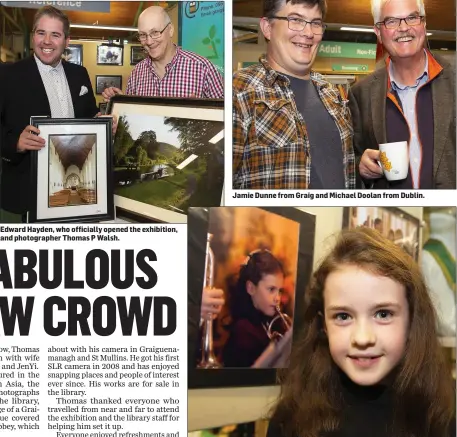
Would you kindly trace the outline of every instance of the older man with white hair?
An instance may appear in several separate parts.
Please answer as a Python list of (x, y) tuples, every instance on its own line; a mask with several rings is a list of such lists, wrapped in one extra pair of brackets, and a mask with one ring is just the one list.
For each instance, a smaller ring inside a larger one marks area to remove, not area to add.
[[(158, 6), (151, 6), (141, 13), (138, 20), (138, 38), (148, 56), (136, 65), (129, 78), (125, 94), (143, 96), (178, 97), (213, 98), (223, 98), (223, 83), (222, 78), (216, 67), (207, 59), (195, 53), (184, 50), (173, 43), (172, 39), (174, 32), (174, 27), (169, 16), (165, 10)], [(116, 94), (122, 94), (121, 90), (114, 87), (106, 88), (102, 94), (106, 102)]]
[[(455, 102), (455, 67), (442, 57), (432, 54), (428, 49), (426, 41), (426, 18), (423, 0), (372, 0), (372, 12), (375, 24), (374, 29), (379, 42), (388, 54), (385, 67), (379, 69), (352, 87), (349, 96), (354, 129), (354, 147), (357, 159), (358, 170), (366, 187), (385, 189), (456, 189), (456, 125)], [(378, 163), (380, 155), (378, 144), (407, 141), (409, 153), (409, 170), (407, 178), (399, 181), (387, 181)]]

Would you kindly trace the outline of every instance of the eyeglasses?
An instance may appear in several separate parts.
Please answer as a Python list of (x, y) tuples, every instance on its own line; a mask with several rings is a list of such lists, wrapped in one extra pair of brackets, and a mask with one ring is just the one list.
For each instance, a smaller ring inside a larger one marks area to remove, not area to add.
[(388, 29), (397, 29), (401, 25), (402, 20), (409, 26), (416, 26), (420, 24), (424, 21), (425, 17), (426, 16), (412, 15), (405, 18), (401, 18), (391, 17), (387, 18), (383, 21), (376, 23), (376, 25), (378, 28), (383, 25)]
[(300, 18), (294, 17), (288, 17), (272, 16), (268, 19), (273, 19), (284, 20), (288, 21), (288, 28), (293, 31), (301, 31), (305, 29), (306, 24), (309, 24), (314, 35), (322, 35), (324, 32), (327, 25), (320, 20), (312, 21), (311, 22)]
[(137, 38), (140, 42), (142, 42), (146, 41), (149, 36), (152, 39), (156, 39), (160, 37), (168, 26), (169, 26), (170, 23), (166, 23), (168, 24), (160, 31), (152, 31), (148, 33), (144, 33), (142, 32), (138, 33)]

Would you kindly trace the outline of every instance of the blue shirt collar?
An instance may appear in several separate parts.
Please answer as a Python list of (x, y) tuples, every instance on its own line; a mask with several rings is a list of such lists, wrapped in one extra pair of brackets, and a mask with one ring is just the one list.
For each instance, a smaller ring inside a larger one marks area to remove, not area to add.
[(424, 48), (425, 59), (426, 59), (424, 70), (418, 77), (414, 86), (410, 86), (404, 85), (394, 78), (393, 63), (394, 62), (389, 62), (389, 69), (388, 71), (390, 78), (392, 86), (398, 90), (403, 90), (407, 88), (414, 88), (418, 86), (424, 78), (428, 78), (428, 57), (427, 53)]

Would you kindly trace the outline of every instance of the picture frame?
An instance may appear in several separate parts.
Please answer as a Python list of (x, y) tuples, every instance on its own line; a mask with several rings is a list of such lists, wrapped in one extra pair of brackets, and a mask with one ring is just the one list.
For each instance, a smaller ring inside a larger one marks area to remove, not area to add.
[(107, 107), (108, 103), (106, 102), (102, 102), (100, 103), (99, 104), (99, 112), (103, 115), (105, 115), (107, 110)]
[(83, 66), (83, 45), (81, 44), (69, 44), (69, 46), (67, 47), (62, 55), (62, 57), (65, 61), (79, 65)]
[(130, 65), (135, 65), (142, 61), (147, 55), (142, 45), (132, 45), (130, 49)]
[(401, 247), (417, 261), (419, 260), (420, 246), (421, 223), (419, 219), (399, 208), (395, 207), (377, 207), (359, 206), (357, 207), (344, 207), (343, 218), (343, 229), (352, 229), (361, 226), (366, 226), (380, 231), (382, 235), (393, 241)]
[[(186, 223), (188, 207), (196, 206), (220, 206), (223, 199), (224, 169), (224, 101), (219, 99), (171, 98), (116, 95), (109, 102), (107, 114), (117, 116), (118, 126), (114, 143), (115, 167), (114, 185), (115, 205), (124, 210), (146, 216), (160, 222)], [(139, 162), (137, 146), (141, 146), (144, 151)], [(128, 121), (128, 132), (123, 128)]]
[(115, 87), (119, 89), (122, 89), (122, 76), (120, 75), (96, 75), (96, 93), (97, 95), (101, 95), (104, 90), (105, 89), (109, 87)]
[[(303, 326), (304, 314), (304, 295), (312, 274), (313, 265), (315, 230), (315, 215), (291, 207), (215, 207), (211, 208), (190, 208), (188, 219), (188, 388), (219, 388), (276, 385), (276, 368), (225, 367), (217, 368), (198, 368), (200, 353), (198, 346), (203, 339), (200, 311), (207, 264), (208, 233), (214, 235), (209, 245), (212, 247), (214, 268), (218, 277), (214, 281), (214, 287), (221, 288), (221, 278), (233, 278), (225, 268), (230, 265), (236, 268), (240, 265), (237, 261), (248, 254), (240, 252), (238, 244), (244, 244), (246, 249), (259, 246), (262, 241), (266, 249), (271, 245), (271, 252), (279, 258), (285, 267), (284, 259), (279, 252), (286, 246), (280, 242), (286, 228), (268, 227), (268, 220), (259, 217), (271, 216), (276, 220), (280, 219), (291, 222), (299, 229), (295, 247), (296, 265), (290, 264), (295, 272), (293, 311), (292, 350)], [(219, 316), (222, 324), (215, 326), (212, 333), (219, 333), (227, 322), (222, 310)], [(243, 214), (252, 214), (252, 221), (241, 220), (241, 215), (237, 216), (242, 209)], [(221, 351), (216, 350), (220, 337), (214, 342), (215, 348), (215, 355), (220, 362)], [(221, 219), (214, 219), (214, 216), (225, 217), (226, 223), (233, 223), (221, 228)], [(224, 291), (226, 299), (230, 300), (227, 287)], [(224, 244), (231, 247), (224, 255)]]
[[(259, 420), (250, 422), (235, 423), (217, 427), (213, 427), (196, 430), (189, 430), (188, 437), (253, 437), (265, 435), (268, 427), (268, 421), (260, 419)], [(260, 429), (264, 429), (265, 433), (259, 433)]]
[(97, 46), (97, 65), (110, 65), (123, 66), (123, 46), (106, 44), (102, 44)]
[(32, 152), (31, 191), (31, 204), (28, 216), (28, 223), (41, 223), (96, 222), (114, 220), (112, 138), (112, 118), (70, 119), (56, 119), (40, 117), (31, 117), (31, 124), (40, 130), (40, 136), (46, 140), (43, 150)]

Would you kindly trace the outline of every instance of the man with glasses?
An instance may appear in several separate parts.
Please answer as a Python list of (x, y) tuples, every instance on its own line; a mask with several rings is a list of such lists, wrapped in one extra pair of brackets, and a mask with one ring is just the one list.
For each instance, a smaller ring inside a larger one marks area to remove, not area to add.
[[(156, 6), (151, 6), (141, 13), (138, 20), (138, 38), (148, 56), (142, 61), (136, 65), (129, 78), (125, 94), (143, 96), (178, 97), (213, 98), (223, 98), (223, 83), (222, 78), (216, 67), (206, 58), (176, 46), (172, 41), (174, 28), (169, 16), (163, 8)], [(106, 102), (115, 95), (123, 93), (119, 88), (109, 87), (102, 94)]]
[(311, 70), (326, 26), (323, 21), (326, 10), (326, 0), (265, 0), (260, 26), (267, 43), (267, 54), (260, 58), (260, 63), (237, 71), (233, 78), (233, 188), (238, 189), (355, 189), (355, 161), (352, 145), (352, 131), (350, 113), (346, 98), (338, 88), (325, 81), (322, 76)]
[[(375, 23), (374, 29), (379, 41), (388, 54), (386, 65), (352, 87), (349, 97), (354, 127), (354, 145), (360, 175), (366, 188), (425, 189), (455, 189), (456, 181), (455, 67), (440, 56), (434, 55), (427, 49), (425, 11), (423, 0), (372, 0), (372, 11)], [(380, 157), (379, 144), (407, 141), (409, 145), (409, 171), (406, 179), (397, 181), (387, 181), (378, 163)]]

